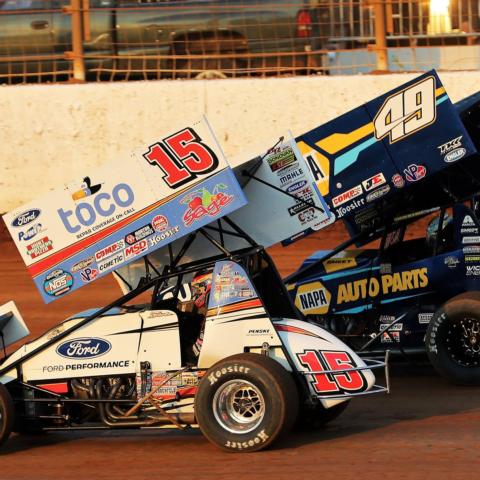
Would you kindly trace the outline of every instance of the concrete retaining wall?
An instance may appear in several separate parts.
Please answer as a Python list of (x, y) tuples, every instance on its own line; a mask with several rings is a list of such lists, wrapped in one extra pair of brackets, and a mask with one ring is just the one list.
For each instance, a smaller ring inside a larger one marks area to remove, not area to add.
[[(296, 135), (308, 130), (412, 78), (412, 73), (380, 76), (300, 77), (277, 79), (252, 79), (140, 82), (105, 84), (14, 86), (6, 86), (0, 89), (0, 212), (8, 211), (63, 183), (85, 176), (89, 169), (113, 158), (118, 158), (120, 169), (122, 154), (204, 114), (208, 117), (227, 156), (232, 156), (250, 148), (252, 144), (275, 141), (275, 137), (284, 133), (289, 129)], [(456, 101), (480, 89), (480, 72), (441, 73), (442, 80), (452, 100)]]

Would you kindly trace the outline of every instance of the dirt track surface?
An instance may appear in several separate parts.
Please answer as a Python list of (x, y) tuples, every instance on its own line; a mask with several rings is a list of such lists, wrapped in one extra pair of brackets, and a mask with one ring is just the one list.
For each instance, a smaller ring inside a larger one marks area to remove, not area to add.
[[(0, 480), (129, 479), (136, 480), (226, 478), (239, 479), (268, 478), (296, 480), (300, 478), (319, 479), (407, 478), (480, 479), (480, 388), (451, 386), (426, 367), (396, 367), (392, 371), (392, 394), (355, 399), (342, 415), (323, 430), (315, 432), (294, 432), (270, 450), (252, 454), (226, 454), (207, 442), (198, 431), (100, 431), (53, 433), (40, 436), (13, 436), (0, 452)], [(0, 230), (0, 270), (2, 281), (0, 304), (14, 299), (35, 337), (70, 314), (86, 308), (104, 305), (119, 295), (114, 281), (108, 278), (102, 279), (48, 306), (44, 305), (11, 241)], [(318, 239), (311, 237), (286, 250), (272, 249), (271, 253), (283, 274), (291, 272), (307, 254), (318, 248)], [(322, 248), (331, 248), (338, 242), (338, 228), (322, 238)]]

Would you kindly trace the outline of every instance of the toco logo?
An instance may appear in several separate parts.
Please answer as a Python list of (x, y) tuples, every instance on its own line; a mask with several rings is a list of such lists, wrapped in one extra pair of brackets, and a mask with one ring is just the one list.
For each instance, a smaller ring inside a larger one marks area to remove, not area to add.
[[(111, 193), (104, 192), (94, 195), (89, 195), (93, 197), (93, 202), (87, 203), (86, 201), (78, 203), (74, 211), (61, 208), (57, 210), (61, 220), (67, 231), (72, 234), (78, 232), (82, 227), (88, 227), (93, 225), (97, 221), (97, 216), (106, 217), (113, 215), (118, 207), (126, 208), (132, 204), (134, 200), (134, 194), (130, 186), (124, 183), (121, 183), (114, 186)], [(70, 218), (73, 216), (73, 220)]]
[(111, 347), (111, 343), (105, 340), (98, 338), (79, 338), (77, 339), (70, 340), (61, 344), (57, 347), (56, 351), (61, 357), (76, 359), (88, 359), (98, 357), (103, 355), (110, 351)]

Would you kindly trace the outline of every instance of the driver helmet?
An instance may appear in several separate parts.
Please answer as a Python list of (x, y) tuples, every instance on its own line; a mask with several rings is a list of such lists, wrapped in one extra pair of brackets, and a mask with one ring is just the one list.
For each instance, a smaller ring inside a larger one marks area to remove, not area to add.
[[(433, 247), (435, 244), (439, 226), (440, 215), (435, 216), (429, 223), (427, 227), (426, 243), (428, 247)], [(442, 232), (449, 228), (453, 227), (453, 221), (452, 217), (445, 213), (443, 219)]]
[(192, 280), (191, 284), (192, 298), (196, 307), (199, 309), (207, 306), (209, 291), (210, 293), (212, 282), (212, 270), (207, 270), (205, 271), (197, 272)]

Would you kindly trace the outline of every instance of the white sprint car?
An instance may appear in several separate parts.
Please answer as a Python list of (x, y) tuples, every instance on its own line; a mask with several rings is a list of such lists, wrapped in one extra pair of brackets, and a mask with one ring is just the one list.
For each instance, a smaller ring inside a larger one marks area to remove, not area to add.
[[(103, 308), (81, 313), (64, 321), (37, 339), (24, 345), (0, 362), (0, 443), (4, 442), (12, 431), (20, 432), (87, 429), (191, 427), (198, 426), (208, 440), (224, 450), (250, 452), (267, 447), (290, 428), (298, 418), (312, 425), (325, 423), (340, 414), (352, 397), (389, 390), (387, 386), (376, 385), (372, 368), (386, 368), (386, 362), (362, 359), (334, 336), (317, 326), (296, 319), (297, 314), (270, 258), (261, 246), (252, 247), (189, 263), (174, 262), (160, 274), (147, 257), (143, 260), (147, 270), (138, 285), (116, 301)], [(28, 334), (28, 329), (11, 301), (0, 309), (0, 347), (5, 347)], [(203, 280), (203, 285), (194, 284), (199, 271)]]

